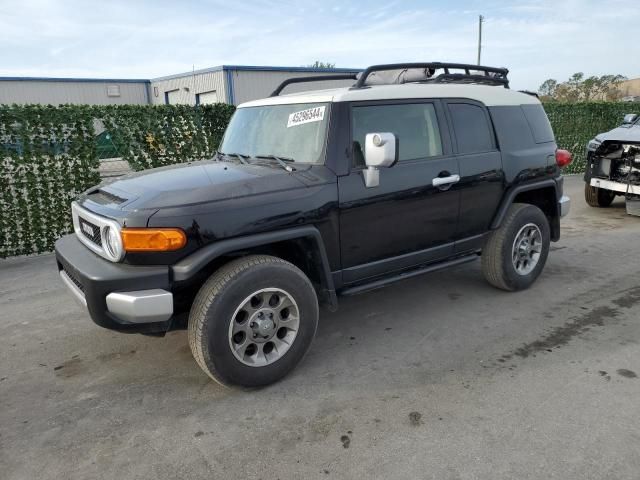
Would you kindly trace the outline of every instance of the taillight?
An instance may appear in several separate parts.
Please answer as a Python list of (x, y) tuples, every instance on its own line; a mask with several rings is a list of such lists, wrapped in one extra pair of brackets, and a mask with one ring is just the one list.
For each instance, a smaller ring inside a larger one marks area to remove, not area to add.
[(572, 155), (569, 151), (562, 149), (557, 149), (555, 155), (557, 165), (561, 168), (565, 167), (571, 163), (573, 159)]

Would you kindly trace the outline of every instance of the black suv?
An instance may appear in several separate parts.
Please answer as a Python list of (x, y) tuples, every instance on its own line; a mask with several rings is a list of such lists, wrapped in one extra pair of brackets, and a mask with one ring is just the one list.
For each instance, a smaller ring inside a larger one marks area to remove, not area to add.
[(279, 96), (286, 84), (328, 79), (324, 77), (288, 80), (271, 97), (238, 106), (215, 158), (136, 173), (90, 189), (71, 205), (75, 232), (55, 243), (59, 275), (100, 326), (118, 331), (161, 335), (172, 329), (186, 328), (193, 355), (206, 374), (224, 384), (255, 386), (271, 383), (286, 375), (303, 357), (315, 335), (321, 303), (331, 310), (338, 308), (337, 295), (355, 294), (413, 276), (481, 258), (484, 275), (493, 286), (511, 291), (529, 288), (544, 267), (551, 242), (560, 238), (560, 219), (570, 209), (559, 168), (570, 161), (569, 153), (558, 149), (546, 115), (536, 96), (509, 90), (506, 69), (457, 64), (423, 63), (373, 66), (358, 75), (353, 87)]

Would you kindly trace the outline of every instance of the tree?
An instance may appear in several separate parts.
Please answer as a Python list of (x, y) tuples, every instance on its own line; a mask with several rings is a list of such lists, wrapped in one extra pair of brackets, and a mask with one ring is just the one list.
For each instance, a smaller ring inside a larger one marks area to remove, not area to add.
[(583, 72), (577, 72), (570, 77), (566, 82), (559, 83), (554, 79), (549, 79), (542, 83), (539, 89), (539, 93), (545, 101), (573, 102), (601, 100), (617, 100), (622, 95), (619, 89), (620, 83), (627, 78), (619, 75), (590, 76), (586, 79)]
[(544, 99), (551, 100), (555, 98), (557, 87), (558, 89), (558, 84), (557, 80), (553, 79), (548, 79), (544, 82), (543, 82), (539, 88), (539, 95)]
[(328, 69), (335, 68), (335, 63), (324, 62), (316, 60), (313, 64), (309, 65), (308, 66), (308, 67), (313, 68), (324, 68)]

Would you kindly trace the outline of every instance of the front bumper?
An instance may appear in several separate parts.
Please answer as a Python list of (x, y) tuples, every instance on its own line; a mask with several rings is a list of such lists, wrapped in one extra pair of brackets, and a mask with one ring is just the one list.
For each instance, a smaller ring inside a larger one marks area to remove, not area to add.
[(559, 209), (560, 215), (561, 218), (565, 217), (569, 212), (571, 203), (570, 197), (563, 195), (558, 202)]
[(171, 292), (168, 266), (144, 266), (113, 263), (98, 256), (89, 250), (73, 234), (60, 238), (55, 245), (55, 254), (61, 278), (77, 300), (87, 308), (93, 321), (104, 328), (132, 333), (161, 333), (169, 330), (173, 316), (173, 296)]
[(591, 186), (608, 190), (615, 192), (619, 194), (625, 194), (640, 195), (640, 185), (636, 185), (613, 181), (594, 177), (589, 181)]

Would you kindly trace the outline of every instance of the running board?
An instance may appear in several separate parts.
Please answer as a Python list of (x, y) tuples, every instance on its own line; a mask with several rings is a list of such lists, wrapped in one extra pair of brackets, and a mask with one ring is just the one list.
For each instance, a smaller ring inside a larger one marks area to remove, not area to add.
[(470, 262), (479, 258), (479, 254), (473, 254), (451, 260), (429, 265), (406, 271), (401, 272), (395, 275), (376, 280), (371, 282), (357, 285), (340, 291), (340, 295), (349, 296), (380, 288), (395, 282), (403, 280), (427, 273)]

